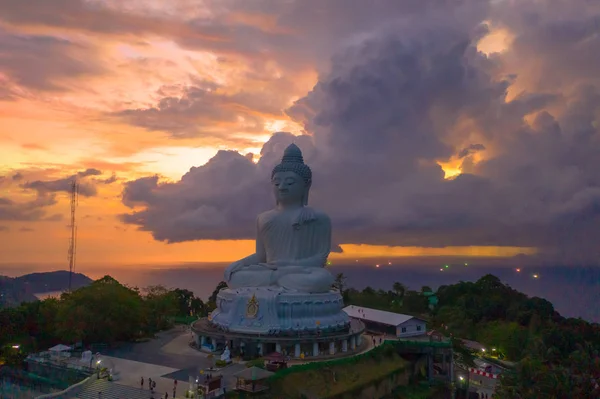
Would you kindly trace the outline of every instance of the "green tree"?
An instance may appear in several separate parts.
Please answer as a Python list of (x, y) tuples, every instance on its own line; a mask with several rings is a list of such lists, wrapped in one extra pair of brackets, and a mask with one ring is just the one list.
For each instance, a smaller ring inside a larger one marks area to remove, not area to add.
[(420, 292), (410, 290), (405, 293), (403, 301), (403, 308), (408, 312), (414, 314), (424, 314), (429, 312), (428, 301), (427, 297), (423, 296)]
[(178, 288), (173, 290), (173, 293), (176, 299), (177, 305), (177, 311), (179, 316), (191, 316), (195, 315), (200, 316), (205, 313), (205, 305), (203, 301), (199, 298), (195, 296), (193, 292), (185, 289), (180, 289)]
[(342, 273), (337, 273), (333, 284), (333, 288), (339, 290), (340, 294), (344, 295), (343, 294), (346, 286), (346, 281), (347, 277)]
[(146, 318), (146, 328), (148, 332), (155, 332), (169, 328), (171, 325), (170, 321), (172, 317), (176, 316), (178, 312), (178, 303), (176, 294), (160, 284), (154, 286), (150, 286), (145, 289), (145, 296), (143, 297), (144, 311)]
[(228, 286), (226, 282), (224, 281), (220, 281), (222, 282), (219, 282), (215, 289), (209, 298), (209, 299), (207, 303), (207, 310), (212, 310), (216, 308), (216, 301), (218, 293), (223, 289), (227, 288)]
[(395, 282), (393, 285), (393, 290), (397, 297), (398, 297), (400, 304), (402, 304), (402, 301), (406, 291), (406, 286), (403, 284), (399, 282)]
[(122, 285), (108, 275), (94, 282), (90, 285), (62, 295), (56, 319), (57, 325), (57, 335), (66, 341), (74, 342), (81, 341), (85, 343), (126, 341), (140, 335), (144, 328), (145, 317), (142, 299), (137, 291)]

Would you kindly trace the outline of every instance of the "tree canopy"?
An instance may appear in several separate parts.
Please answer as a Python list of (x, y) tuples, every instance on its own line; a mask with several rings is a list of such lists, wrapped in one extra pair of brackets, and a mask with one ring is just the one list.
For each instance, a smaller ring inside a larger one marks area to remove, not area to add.
[(110, 276), (106, 276), (84, 287), (61, 295), (60, 299), (50, 298), (42, 301), (26, 302), (17, 307), (0, 309), (0, 348), (20, 344), (23, 353), (46, 349), (58, 343), (81, 343), (85, 345), (95, 343), (112, 343), (120, 341), (131, 341), (147, 336), (151, 336), (156, 332), (170, 327), (176, 317), (204, 316), (208, 307), (190, 291), (178, 289), (168, 289), (163, 286), (151, 286), (141, 290), (121, 284)]
[(580, 319), (562, 317), (548, 300), (537, 297), (529, 297), (505, 284), (495, 276), (487, 274), (475, 282), (463, 282), (439, 287), (436, 294), (438, 302), (431, 310), (428, 306), (427, 296), (433, 291), (426, 285), (413, 291), (400, 282), (393, 283), (389, 291), (367, 287), (361, 291), (348, 288), (346, 305), (350, 304), (418, 316), (428, 320), (428, 328), (437, 329), (454, 338), (455, 348), (463, 363), (472, 363), (472, 358), (457, 338), (475, 340), (490, 348), (501, 357), (517, 362), (517, 367), (501, 379), (501, 386), (495, 397), (503, 399), (576, 398), (586, 399), (600, 397), (600, 359), (598, 355), (600, 348), (600, 325)]

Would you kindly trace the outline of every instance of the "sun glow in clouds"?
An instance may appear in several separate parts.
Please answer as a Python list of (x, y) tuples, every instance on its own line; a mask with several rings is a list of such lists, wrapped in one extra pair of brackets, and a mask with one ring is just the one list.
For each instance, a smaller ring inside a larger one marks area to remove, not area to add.
[(218, 149), (214, 148), (200, 147), (196, 148), (190, 147), (160, 147), (146, 150), (138, 153), (128, 158), (128, 161), (143, 163), (145, 165), (142, 169), (146, 170), (149, 174), (157, 171), (168, 178), (174, 179), (178, 179), (187, 172), (194, 166), (200, 166), (204, 164), (217, 153)]
[(462, 172), (460, 168), (460, 162), (448, 162), (444, 163), (442, 162), (438, 162), (438, 163), (444, 172), (444, 178), (447, 179), (451, 179), (461, 174)]
[(495, 53), (501, 53), (507, 50), (511, 45), (514, 39), (513, 34), (505, 28), (491, 26), (489, 23), (485, 23), (489, 29), (489, 33), (477, 42), (477, 49), (487, 55)]

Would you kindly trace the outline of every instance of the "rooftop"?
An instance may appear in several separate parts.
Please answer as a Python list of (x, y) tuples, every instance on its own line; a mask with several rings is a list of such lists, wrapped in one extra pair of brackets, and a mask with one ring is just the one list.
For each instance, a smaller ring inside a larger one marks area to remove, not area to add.
[(416, 317), (413, 316), (380, 310), (351, 305), (344, 308), (343, 310), (352, 318), (393, 326), (398, 326)]
[(261, 380), (268, 378), (276, 373), (274, 373), (254, 366), (253, 367), (247, 368), (241, 371), (234, 374), (235, 377), (250, 381)]

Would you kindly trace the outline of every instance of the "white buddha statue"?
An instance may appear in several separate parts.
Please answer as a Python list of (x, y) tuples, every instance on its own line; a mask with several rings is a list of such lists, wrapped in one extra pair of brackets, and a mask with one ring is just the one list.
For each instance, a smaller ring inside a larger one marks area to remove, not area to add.
[(231, 353), (229, 349), (229, 346), (226, 346), (223, 352), (220, 357), (220, 360), (228, 363), (231, 362)]
[(334, 279), (330, 272), (324, 268), (331, 248), (331, 221), (327, 215), (307, 206), (309, 192), (311, 185), (312, 171), (304, 162), (301, 151), (294, 143), (286, 148), (281, 163), (273, 169), (271, 179), (276, 200), (276, 208), (258, 215), (257, 223), (256, 252), (228, 266), (225, 271), (225, 280), (231, 288), (278, 286), (286, 290), (308, 293), (322, 293), (329, 292)]

